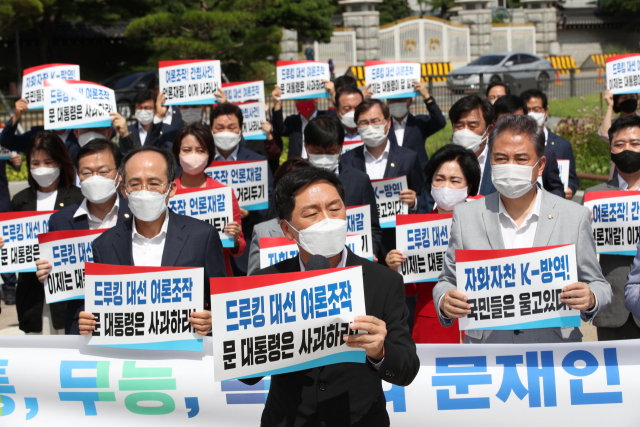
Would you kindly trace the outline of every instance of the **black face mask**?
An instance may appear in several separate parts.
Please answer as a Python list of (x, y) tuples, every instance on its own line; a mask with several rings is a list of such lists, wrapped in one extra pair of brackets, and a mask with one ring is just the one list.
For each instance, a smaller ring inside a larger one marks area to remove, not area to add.
[(628, 99), (618, 104), (619, 105), (619, 109), (624, 112), (630, 114), (628, 113), (632, 113), (636, 111), (638, 106), (638, 100), (636, 99)]
[(620, 172), (630, 174), (634, 173), (640, 170), (640, 153), (638, 152), (627, 150), (625, 150), (617, 154), (611, 153), (611, 159), (616, 166)]

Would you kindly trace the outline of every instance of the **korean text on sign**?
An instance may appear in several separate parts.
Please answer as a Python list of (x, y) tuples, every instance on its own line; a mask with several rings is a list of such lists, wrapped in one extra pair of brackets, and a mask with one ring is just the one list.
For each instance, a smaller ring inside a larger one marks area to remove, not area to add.
[(399, 196), (402, 191), (408, 189), (406, 175), (401, 177), (389, 178), (371, 181), (374, 190), (380, 223), (380, 228), (394, 228), (396, 225), (396, 215), (408, 214), (408, 205), (400, 200)]
[(215, 381), (269, 374), (274, 371), (284, 373), (342, 362), (365, 362), (365, 354), (362, 350), (347, 347), (343, 336), (355, 333), (348, 327), (355, 316), (365, 313), (362, 266), (336, 269), (260, 276), (216, 279), (211, 281), (211, 307), (213, 327)]
[(360, 254), (352, 249), (353, 252), (372, 261), (373, 259), (373, 253), (371, 225), (371, 211), (369, 205), (365, 205), (361, 206), (357, 206), (347, 207), (347, 235), (356, 234), (360, 236)]
[(365, 76), (366, 84), (370, 86), (369, 90), (373, 93), (373, 98), (381, 99), (388, 98), (403, 98), (415, 96), (414, 81), (420, 81), (421, 75), (421, 65), (416, 63), (389, 61), (365, 61)]
[(191, 313), (202, 311), (204, 307), (204, 269), (185, 267), (150, 267), (118, 266), (102, 264), (85, 263), (85, 311), (94, 314), (96, 323), (95, 328), (88, 342), (89, 345), (140, 349), (202, 351), (202, 341), (189, 322)]
[(212, 104), (216, 102), (215, 93), (221, 85), (221, 72), (219, 60), (176, 60), (172, 61), (159, 61), (159, 71), (160, 91), (163, 92), (166, 98), (165, 105), (197, 105)]
[(205, 171), (211, 178), (227, 186), (233, 188), (240, 207), (249, 210), (260, 210), (267, 209), (269, 197), (268, 190), (268, 171), (267, 160), (262, 161), (214, 161)]
[(44, 125), (47, 130), (104, 127), (111, 127), (111, 118), (110, 113), (117, 112), (115, 94), (112, 89), (91, 82), (59, 80), (44, 80)]
[(44, 286), (46, 300), (48, 304), (56, 302), (77, 299), (84, 299), (85, 278), (84, 269), (85, 262), (93, 262), (93, 241), (103, 233), (105, 229), (83, 230), (59, 231), (39, 234), (38, 239), (40, 246), (41, 257), (51, 263), (51, 268)]
[(262, 81), (248, 81), (246, 82), (240, 82), (222, 83), (222, 87), (229, 102), (235, 104), (252, 101), (265, 101), (264, 82)]
[(575, 251), (575, 244), (568, 245), (507, 250), (455, 250), (457, 290), (467, 296), (472, 311), (464, 318), (459, 318), (460, 329), (466, 330), (479, 329), (500, 329), (504, 330), (580, 326), (580, 311), (573, 310), (559, 300), (563, 287), (578, 281)]
[(261, 140), (266, 139), (266, 134), (262, 129), (262, 122), (266, 121), (265, 108), (265, 103), (261, 100), (256, 102), (251, 102), (239, 103), (238, 106), (241, 110), (243, 115), (243, 128), (242, 133), (245, 140)]
[(303, 99), (328, 97), (323, 80), (330, 80), (329, 64), (320, 62), (303, 60), (296, 60), (292, 61), (277, 61), (277, 84), (280, 88), (282, 93), (281, 99)]
[(449, 242), (452, 214), (417, 214), (415, 215), (400, 215), (396, 217), (396, 248), (406, 256), (406, 261), (401, 264), (398, 271), (404, 278), (405, 283), (429, 282), (437, 281), (441, 271)]
[(636, 93), (640, 92), (640, 54), (635, 53), (613, 56), (606, 59), (606, 70), (607, 88), (614, 94)]
[(44, 80), (58, 79), (63, 80), (80, 80), (80, 69), (79, 65), (69, 64), (47, 64), (26, 69), (23, 71), (22, 90), (22, 98), (28, 100), (28, 109), (42, 109), (45, 103), (44, 86)]
[(590, 209), (593, 217), (592, 224), (593, 235), (596, 245), (596, 251), (600, 254), (636, 256), (637, 246), (640, 241), (640, 191), (601, 191), (584, 193), (584, 205)]
[(37, 269), (34, 261), (39, 259), (41, 255), (38, 239), (38, 234), (49, 232), (49, 217), (56, 211), (24, 211), (22, 212), (14, 212), (0, 213), (0, 230), (2, 237), (5, 241), (4, 245), (0, 250), (0, 272), (4, 273), (19, 272), (35, 272)]
[[(291, 241), (284, 237), (262, 237), (260, 240), (260, 268), (265, 268), (283, 261), (287, 259), (296, 257), (298, 254), (298, 247), (295, 241)], [(364, 246), (363, 239), (364, 236), (356, 234), (351, 234), (347, 236), (345, 244), (353, 253), (364, 258), (365, 255), (362, 250)]]

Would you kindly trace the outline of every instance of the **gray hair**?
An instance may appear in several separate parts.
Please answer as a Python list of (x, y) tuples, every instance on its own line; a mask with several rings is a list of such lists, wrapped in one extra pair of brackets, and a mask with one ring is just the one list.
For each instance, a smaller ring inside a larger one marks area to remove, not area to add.
[(527, 115), (516, 115), (508, 114), (500, 117), (496, 122), (489, 136), (489, 150), (493, 151), (493, 143), (500, 134), (507, 132), (518, 135), (524, 135), (528, 136), (539, 158), (543, 156), (545, 151), (545, 140), (544, 131), (537, 124), (535, 120)]
[(122, 178), (122, 182), (125, 186), (126, 184), (125, 168), (128, 161), (136, 154), (144, 152), (155, 152), (162, 155), (165, 158), (167, 165), (166, 173), (169, 186), (175, 178), (177, 167), (177, 163), (172, 153), (165, 149), (161, 149), (153, 146), (142, 146), (129, 151), (122, 160), (119, 170), (119, 174)]

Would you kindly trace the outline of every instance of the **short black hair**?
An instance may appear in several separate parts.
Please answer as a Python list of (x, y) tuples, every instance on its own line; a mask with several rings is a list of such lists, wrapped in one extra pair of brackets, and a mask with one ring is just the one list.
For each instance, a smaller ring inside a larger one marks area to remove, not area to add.
[(345, 191), (342, 183), (336, 174), (323, 168), (309, 167), (306, 167), (296, 170), (283, 177), (279, 182), (275, 190), (275, 205), (278, 217), (291, 222), (293, 211), (295, 207), (295, 201), (296, 193), (305, 188), (319, 181), (326, 181), (335, 187), (343, 202), (345, 202)]
[(334, 81), (334, 86), (336, 91), (344, 87), (349, 86), (357, 87), (357, 80), (353, 77), (348, 75), (344, 75), (339, 77)]
[(548, 106), (548, 99), (546, 94), (542, 91), (538, 89), (530, 89), (525, 91), (519, 96), (524, 100), (525, 104), (527, 102), (532, 98), (539, 98), (542, 100), (543, 108), (546, 110)]
[(97, 138), (88, 142), (87, 144), (80, 148), (75, 160), (75, 166), (76, 170), (79, 170), (79, 161), (84, 157), (91, 154), (100, 152), (105, 151), (110, 151), (112, 155), (115, 162), (116, 168), (119, 168), (121, 164), (123, 156), (118, 146), (114, 143), (108, 140), (101, 138)]
[(462, 114), (480, 108), (487, 127), (493, 123), (494, 119), (494, 113), (492, 104), (486, 99), (474, 94), (472, 94), (459, 99), (450, 109), (449, 114), (452, 124), (454, 124), (460, 121)]
[(220, 116), (229, 115), (235, 115), (238, 120), (240, 129), (242, 130), (243, 124), (243, 116), (242, 111), (237, 105), (226, 102), (215, 105), (210, 115), (210, 125), (212, 129), (213, 127), (214, 120)]
[(138, 91), (135, 97), (134, 101), (134, 105), (139, 104), (141, 104), (149, 100), (153, 101), (155, 107), (156, 98), (156, 94), (153, 91), (149, 90), (140, 90), (142, 91)]
[(321, 147), (327, 149), (337, 142), (340, 147), (342, 147), (344, 140), (344, 129), (342, 125), (337, 119), (332, 116), (326, 115), (320, 115), (309, 121), (304, 131), (304, 142), (308, 145)]
[(180, 160), (181, 144), (184, 138), (191, 134), (207, 152), (208, 156), (208, 164), (211, 164), (215, 157), (215, 146), (211, 130), (205, 125), (199, 122), (196, 122), (189, 125), (185, 125), (179, 129), (174, 139), (171, 149), (176, 160), (179, 164)]
[(478, 194), (480, 185), (481, 173), (478, 161), (474, 152), (461, 146), (454, 144), (447, 144), (434, 153), (430, 158), (428, 163), (424, 170), (425, 174), (425, 187), (429, 192), (431, 191), (433, 176), (441, 165), (446, 162), (455, 161), (458, 163), (465, 177), (469, 191), (469, 196), (474, 196)]
[(141, 146), (129, 151), (124, 157), (120, 165), (119, 172), (122, 179), (122, 183), (126, 185), (125, 167), (127, 162), (135, 155), (144, 152), (155, 152), (161, 154), (165, 158), (167, 165), (167, 169), (166, 173), (169, 185), (174, 181), (177, 168), (177, 163), (173, 154), (166, 149), (152, 146)]
[(635, 115), (630, 116), (621, 117), (614, 121), (608, 131), (609, 141), (610, 145), (613, 141), (614, 134), (626, 128), (635, 127), (640, 128), (640, 117)]
[(510, 87), (505, 83), (501, 81), (496, 81), (498, 82), (493, 82), (488, 85), (486, 92), (486, 95), (488, 98), (490, 90), (497, 86), (501, 86), (504, 87), (506, 95), (510, 95)]
[(292, 157), (281, 164), (275, 172), (273, 178), (273, 189), (277, 188), (277, 184), (283, 177), (296, 170), (306, 167), (313, 167), (307, 160), (300, 157)]
[(503, 132), (510, 132), (516, 135), (525, 135), (529, 136), (536, 152), (539, 158), (543, 156), (545, 151), (545, 138), (544, 131), (537, 124), (536, 120), (527, 115), (504, 115), (497, 120), (489, 136), (489, 150), (493, 153), (493, 144), (496, 138)]
[(361, 91), (355, 86), (346, 86), (337, 91), (337, 92), (335, 96), (335, 105), (338, 110), (339, 110), (340, 106), (340, 97), (344, 94), (359, 94), (364, 101), (364, 97)]
[(526, 103), (522, 98), (515, 95), (506, 95), (497, 99), (493, 105), (495, 117), (498, 118), (502, 115), (509, 114), (515, 114), (517, 110), (522, 109), (524, 115), (528, 115), (528, 111)]
[(354, 121), (357, 123), (360, 115), (368, 111), (372, 108), (377, 105), (381, 109), (384, 119), (387, 120), (390, 118), (390, 113), (388, 105), (384, 102), (378, 99), (366, 99), (356, 107), (354, 117)]

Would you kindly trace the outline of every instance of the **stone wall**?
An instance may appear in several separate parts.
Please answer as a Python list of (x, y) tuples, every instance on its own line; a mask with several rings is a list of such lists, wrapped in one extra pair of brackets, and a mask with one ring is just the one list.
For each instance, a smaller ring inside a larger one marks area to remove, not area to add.
[(485, 9), (477, 9), (473, 10), (463, 10), (458, 12), (459, 23), (468, 25), (470, 29), (470, 54), (472, 61), (478, 57), (491, 52), (491, 18), (492, 20), (491, 10)]
[(556, 10), (552, 8), (547, 8), (543, 9), (524, 9), (526, 23), (527, 22), (534, 23), (536, 30), (536, 53), (540, 56), (546, 56), (552, 53), (557, 53), (550, 51), (554, 50), (554, 45), (557, 41), (556, 20)]
[(298, 60), (298, 50), (297, 31), (283, 28), (283, 35), (280, 43), (281, 49), (278, 59), (281, 60)]
[(358, 64), (364, 65), (364, 62), (368, 60), (376, 60), (380, 59), (379, 44), (379, 11), (361, 11), (359, 12), (347, 12), (343, 13), (343, 23), (344, 27), (349, 27), (354, 29), (356, 33), (356, 52)]

